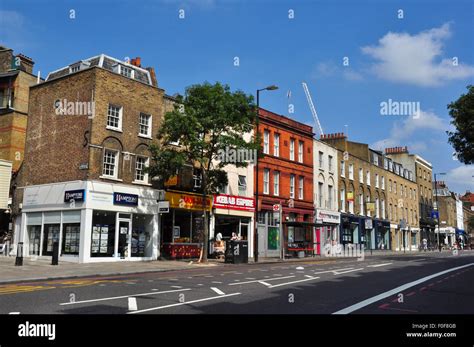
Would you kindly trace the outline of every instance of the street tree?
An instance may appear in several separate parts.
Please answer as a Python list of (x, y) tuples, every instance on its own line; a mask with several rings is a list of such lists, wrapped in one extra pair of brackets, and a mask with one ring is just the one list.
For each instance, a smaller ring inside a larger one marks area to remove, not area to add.
[(474, 86), (470, 85), (467, 87), (468, 92), (460, 96), (456, 101), (452, 102), (448, 105), (449, 113), (452, 118), (451, 124), (455, 126), (456, 130), (452, 132), (451, 131), (447, 131), (449, 138), (449, 142), (455, 150), (459, 161), (465, 164), (474, 164)]
[(237, 167), (246, 167), (250, 161), (241, 156), (225, 156), (224, 153), (256, 153), (260, 146), (260, 137), (251, 136), (256, 110), (253, 97), (241, 91), (231, 91), (229, 86), (218, 83), (212, 84), (206, 83), (193, 85), (186, 88), (184, 96), (178, 96), (173, 111), (166, 113), (157, 136), (159, 143), (150, 147), (151, 161), (148, 171), (151, 177), (156, 177), (163, 182), (174, 176), (186, 165), (192, 164), (201, 174), (202, 204), (204, 223), (201, 252), (199, 262), (206, 262), (207, 258), (209, 238), (208, 217), (206, 210), (206, 201), (222, 187), (228, 183), (227, 172), (223, 169), (228, 165), (233, 165)]

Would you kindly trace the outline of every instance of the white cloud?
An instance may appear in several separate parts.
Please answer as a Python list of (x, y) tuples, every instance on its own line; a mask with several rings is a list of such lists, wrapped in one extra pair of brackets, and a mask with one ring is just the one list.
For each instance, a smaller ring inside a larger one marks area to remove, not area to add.
[(444, 42), (453, 35), (449, 23), (445, 23), (440, 28), (435, 28), (412, 35), (405, 33), (397, 33), (389, 32), (379, 40), (377, 45), (362, 47), (362, 52), (372, 57), (375, 61), (370, 70), (380, 78), (395, 82), (398, 82), (422, 86), (438, 86), (450, 80), (458, 79), (462, 79), (474, 76), (474, 67), (458, 62), (457, 67), (453, 63), (453, 57), (446, 58), (442, 58)]
[(474, 188), (474, 165), (465, 165), (453, 169), (447, 172), (444, 180), (448, 183), (448, 187), (449, 187), (451, 191), (455, 191), (462, 194), (465, 190), (469, 189), (472, 191)]
[(422, 152), (428, 149), (428, 141), (435, 132), (438, 137), (447, 136), (444, 132), (452, 127), (447, 120), (443, 119), (432, 112), (420, 110), (419, 117), (405, 116), (402, 121), (396, 121), (393, 125), (389, 137), (376, 142), (371, 146), (376, 149), (383, 149), (388, 147), (403, 146), (408, 145), (410, 152)]
[(339, 66), (333, 62), (329, 61), (327, 62), (322, 62), (318, 63), (314, 69), (312, 74), (312, 78), (316, 79), (325, 77), (329, 77), (337, 75), (341, 75), (344, 79), (352, 81), (359, 81), (363, 80), (363, 76), (358, 72), (354, 70), (350, 67)]

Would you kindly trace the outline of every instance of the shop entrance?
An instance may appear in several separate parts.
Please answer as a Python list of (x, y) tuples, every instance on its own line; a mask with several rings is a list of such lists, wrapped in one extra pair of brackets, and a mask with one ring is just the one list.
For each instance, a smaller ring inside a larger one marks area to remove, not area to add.
[(129, 253), (130, 227), (130, 220), (119, 220), (119, 225), (118, 250), (118, 254), (121, 259), (128, 258)]

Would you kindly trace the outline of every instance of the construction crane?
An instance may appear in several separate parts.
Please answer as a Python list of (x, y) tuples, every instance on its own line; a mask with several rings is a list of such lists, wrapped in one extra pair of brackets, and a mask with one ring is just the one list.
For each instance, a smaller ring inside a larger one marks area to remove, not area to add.
[(314, 121), (318, 128), (320, 133), (319, 136), (324, 135), (323, 130), (320, 123), (317, 113), (315, 108), (309, 91), (306, 83), (304, 82), (302, 82), (303, 87), (309, 106), (310, 109), (313, 116)]

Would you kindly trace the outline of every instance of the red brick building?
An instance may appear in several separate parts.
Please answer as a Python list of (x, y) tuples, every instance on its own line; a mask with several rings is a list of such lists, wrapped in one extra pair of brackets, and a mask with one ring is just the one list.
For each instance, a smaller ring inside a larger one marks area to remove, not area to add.
[(282, 205), (283, 235), (283, 246), (285, 250), (285, 255), (293, 255), (299, 251), (313, 249), (313, 226), (314, 216), (313, 193), (313, 136), (312, 127), (264, 109), (259, 109), (259, 131), (262, 137), (264, 158), (259, 159), (258, 211), (258, 240), (259, 256), (279, 256), (281, 252), (281, 240), (278, 213), (273, 213), (273, 206), (278, 204)]

